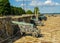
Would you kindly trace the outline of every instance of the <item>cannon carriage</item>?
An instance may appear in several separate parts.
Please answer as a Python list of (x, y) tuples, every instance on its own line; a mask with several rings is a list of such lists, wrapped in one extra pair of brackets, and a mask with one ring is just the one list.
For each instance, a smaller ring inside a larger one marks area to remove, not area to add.
[(20, 29), (20, 32), (22, 36), (27, 35), (33, 36), (36, 37), (41, 37), (43, 35), (40, 34), (40, 30), (39, 29), (34, 27), (33, 24), (22, 22), (12, 21), (12, 23), (17, 24)]

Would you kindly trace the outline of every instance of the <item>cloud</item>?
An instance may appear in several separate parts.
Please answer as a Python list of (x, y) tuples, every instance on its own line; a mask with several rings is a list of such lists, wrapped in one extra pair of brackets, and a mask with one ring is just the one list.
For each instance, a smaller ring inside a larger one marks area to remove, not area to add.
[(24, 8), (25, 11), (31, 10), (31, 8)]
[(36, 6), (37, 5), (37, 1), (33, 0), (30, 4), (30, 6)]
[(43, 5), (53, 6), (56, 5), (54, 6), (59, 5), (60, 5), (60, 3), (54, 2), (51, 0), (47, 0), (44, 2), (39, 1), (35, 0), (33, 0), (32, 2), (31, 0), (30, 6), (45, 6)]
[(46, 5), (60, 5), (59, 3), (55, 2), (52, 1), (52, 0), (48, 0), (43, 3)]
[(26, 10), (30, 10), (30, 8), (27, 8), (26, 4), (22, 4), (24, 3), (20, 4), (20, 8), (21, 6), (24, 10), (28, 11)]
[(56, 5), (60, 5), (59, 3), (55, 3)]
[(27, 5), (22, 3), (20, 6), (22, 6), (22, 7)]
[(30, 0), (15, 0), (16, 2), (23, 1), (32, 1)]
[(14, 0), (17, 2), (22, 1), (20, 0)]
[(51, 4), (53, 2), (51, 0), (47, 0), (46, 2), (45, 0), (45, 4)]

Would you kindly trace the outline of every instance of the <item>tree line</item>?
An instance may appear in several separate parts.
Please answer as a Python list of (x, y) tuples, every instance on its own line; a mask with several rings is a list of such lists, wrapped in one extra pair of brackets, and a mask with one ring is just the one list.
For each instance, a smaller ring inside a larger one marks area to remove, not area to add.
[[(10, 5), (9, 0), (1, 0), (0, 3), (0, 15), (16, 15), (29, 14), (34, 14), (35, 12), (35, 11), (33, 12), (30, 10), (25, 11), (25, 10), (20, 7), (15, 7)], [(33, 8), (36, 9), (37, 9), (38, 12), (38, 7)]]

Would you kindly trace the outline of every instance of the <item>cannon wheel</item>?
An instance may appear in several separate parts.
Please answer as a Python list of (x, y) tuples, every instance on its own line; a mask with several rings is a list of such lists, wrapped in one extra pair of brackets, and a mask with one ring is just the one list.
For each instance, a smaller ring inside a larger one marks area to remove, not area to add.
[(38, 34), (35, 32), (33, 32), (32, 35), (34, 37), (38, 37)]

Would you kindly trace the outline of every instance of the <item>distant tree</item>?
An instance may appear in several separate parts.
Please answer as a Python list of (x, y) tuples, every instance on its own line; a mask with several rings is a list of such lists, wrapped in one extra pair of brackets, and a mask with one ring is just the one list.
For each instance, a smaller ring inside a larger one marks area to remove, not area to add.
[(34, 13), (30, 10), (29, 10), (25, 13), (28, 14), (32, 14)]
[(25, 14), (25, 10), (20, 7), (15, 7), (11, 6), (11, 14), (14, 15), (20, 15)]
[(18, 8), (20, 14), (26, 14), (25, 10), (20, 7), (21, 8)]
[(15, 7), (11, 6), (11, 15), (15, 15), (14, 8)]
[(9, 0), (0, 0), (0, 15), (19, 15), (26, 14), (25, 10), (20, 7), (16, 7), (10, 6)]
[(37, 7), (34, 8), (34, 13), (37, 13), (35, 14), (39, 13), (39, 8)]
[(8, 15), (12, 13), (9, 12), (11, 12), (9, 0), (1, 0), (0, 3), (0, 14), (4, 15)]
[(23, 13), (21, 14), (26, 14), (26, 11), (23, 9), (22, 8)]

